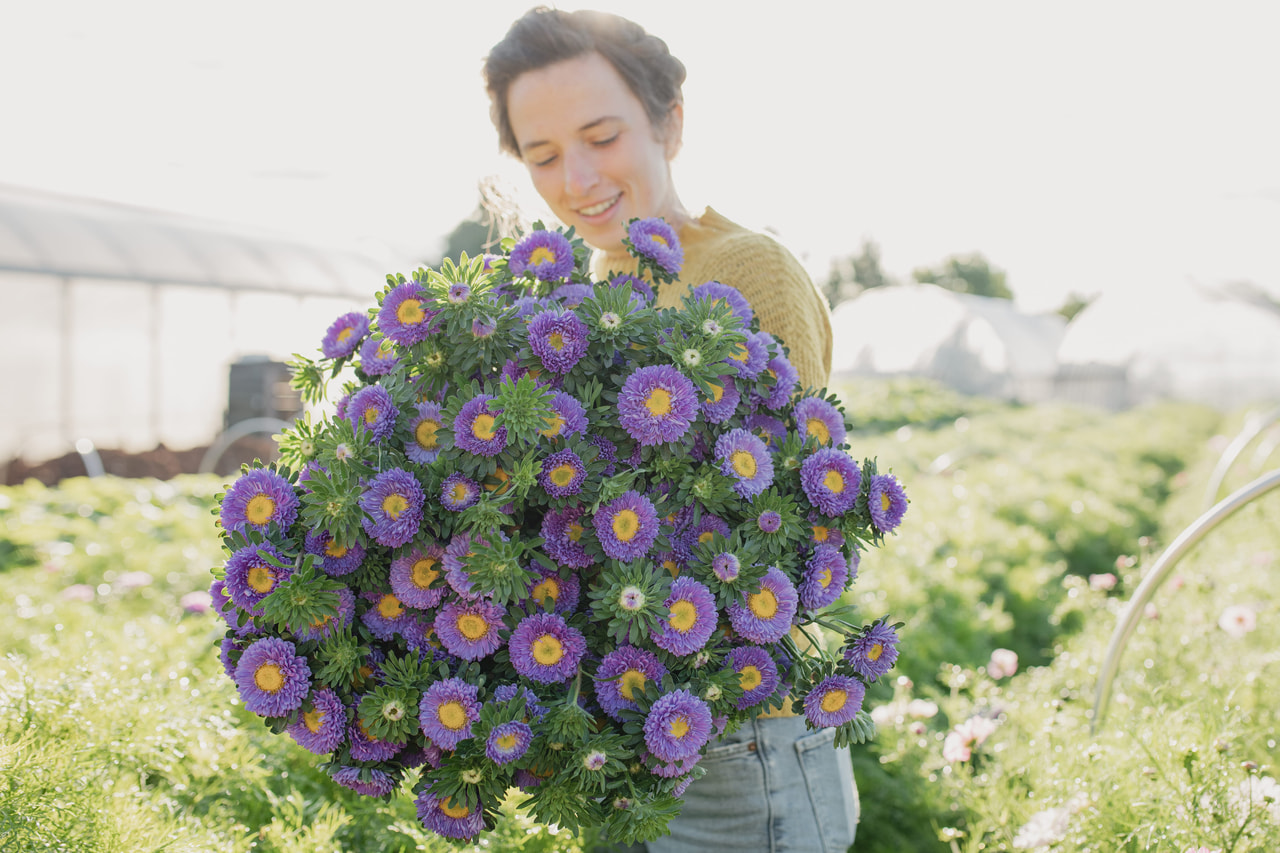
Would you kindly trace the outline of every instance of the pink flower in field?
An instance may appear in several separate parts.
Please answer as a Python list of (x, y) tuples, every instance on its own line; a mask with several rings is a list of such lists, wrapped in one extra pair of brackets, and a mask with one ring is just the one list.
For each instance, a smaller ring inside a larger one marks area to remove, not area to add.
[(1018, 654), (1012, 650), (1000, 648), (993, 651), (986, 669), (991, 678), (998, 679), (1013, 676), (1018, 670)]
[(995, 720), (980, 716), (973, 716), (958, 725), (946, 737), (943, 748), (943, 758), (949, 762), (961, 762), (971, 759), (972, 748), (979, 746), (994, 732), (998, 725)]
[(1019, 829), (1013, 840), (1012, 846), (1016, 849), (1030, 849), (1047, 848), (1060, 841), (1065, 837), (1070, 825), (1072, 810), (1065, 806), (1059, 806), (1037, 812)]
[(212, 598), (209, 592), (205, 590), (197, 590), (186, 593), (182, 596), (179, 603), (185, 612), (194, 613), (204, 613), (209, 611), (212, 606)]
[(923, 735), (927, 729), (926, 725), (922, 722), (918, 721), (914, 721), (908, 726), (908, 730), (912, 735), (919, 736)]
[(1144, 607), (1144, 615), (1146, 618), (1154, 620), (1159, 618), (1159, 613), (1158, 609), (1154, 603), (1148, 602)]
[(1256, 611), (1248, 605), (1232, 605), (1225, 608), (1220, 616), (1218, 624), (1221, 629), (1232, 637), (1240, 638), (1256, 629), (1257, 623)]
[(1222, 853), (1221, 848), (1212, 848), (1212, 849), (1202, 845), (1203, 846), (1190, 847), (1184, 853)]
[(71, 601), (90, 602), (94, 600), (95, 594), (94, 588), (85, 584), (73, 584), (63, 589), (60, 594), (60, 597), (65, 600)]
[(1089, 585), (1092, 590), (1099, 591), (1109, 591), (1115, 588), (1118, 579), (1115, 574), (1109, 572), (1107, 573), (1089, 575)]
[(150, 585), (153, 580), (152, 575), (144, 571), (139, 570), (126, 572), (120, 575), (118, 579), (118, 584), (122, 590), (130, 590)]

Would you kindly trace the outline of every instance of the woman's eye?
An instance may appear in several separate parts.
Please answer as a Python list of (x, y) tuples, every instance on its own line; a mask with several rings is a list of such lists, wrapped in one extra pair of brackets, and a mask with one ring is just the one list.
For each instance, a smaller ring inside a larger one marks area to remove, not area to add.
[(592, 145), (596, 147), (605, 147), (617, 140), (619, 134), (615, 134), (608, 138), (600, 140), (596, 140), (592, 142)]
[(547, 166), (554, 162), (557, 156), (553, 155), (552, 156), (545, 158), (541, 160), (533, 161), (533, 165), (536, 167), (542, 167)]

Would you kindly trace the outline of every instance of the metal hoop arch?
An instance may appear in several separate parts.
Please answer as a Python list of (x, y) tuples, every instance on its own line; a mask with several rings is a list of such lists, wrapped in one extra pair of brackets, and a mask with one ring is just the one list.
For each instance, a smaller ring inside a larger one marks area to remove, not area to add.
[(1091, 735), (1096, 735), (1100, 722), (1108, 707), (1112, 684), (1122, 653), (1136, 626), (1146, 604), (1182, 557), (1211, 531), (1253, 500), (1280, 486), (1280, 468), (1262, 476), (1228, 496), (1185, 528), (1161, 555), (1135, 592), (1112, 635), (1098, 680), (1090, 728)]
[(240, 421), (224, 431), (206, 451), (198, 468), (199, 473), (211, 473), (222, 455), (234, 442), (248, 435), (259, 433), (275, 434), (291, 425), (280, 419), (268, 417), (258, 417)]
[(1241, 430), (1222, 453), (1210, 477), (1202, 508), (1207, 511), (1216, 502), (1218, 494), (1227, 475), (1237, 460), (1253, 440), (1268, 427), (1280, 420), (1280, 406), (1262, 414), (1250, 414)]

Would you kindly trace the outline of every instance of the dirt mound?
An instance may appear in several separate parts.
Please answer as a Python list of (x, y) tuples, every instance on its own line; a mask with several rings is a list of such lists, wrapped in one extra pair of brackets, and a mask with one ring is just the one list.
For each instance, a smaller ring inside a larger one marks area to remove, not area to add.
[[(197, 473), (207, 447), (173, 450), (160, 445), (151, 450), (139, 453), (129, 453), (119, 450), (99, 448), (97, 452), (106, 474), (124, 477), (168, 479), (183, 473)], [(10, 461), (3, 467), (4, 485), (16, 485), (33, 478), (51, 486), (63, 479), (87, 475), (85, 462), (78, 453), (72, 452), (58, 458), (34, 463), (19, 459)], [(276, 459), (276, 444), (270, 437), (256, 435), (243, 438), (235, 442), (221, 455), (215, 468), (217, 474), (228, 476), (237, 472), (242, 464), (258, 459), (269, 461)]]

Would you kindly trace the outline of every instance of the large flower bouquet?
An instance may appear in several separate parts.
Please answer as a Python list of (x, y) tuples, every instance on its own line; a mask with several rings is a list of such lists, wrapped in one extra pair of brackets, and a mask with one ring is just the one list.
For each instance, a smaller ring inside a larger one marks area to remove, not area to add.
[(390, 277), (373, 310), (338, 317), (323, 339), (320, 359), (297, 358), (293, 381), (311, 403), (347, 377), (332, 417), (300, 420), (280, 437), (280, 462), (247, 469), (219, 499), (226, 558), (212, 590), (228, 626), (221, 657), (246, 709), (321, 757), (332, 779), (365, 795), (391, 797), (414, 769), (417, 810), (426, 828), (452, 838), (472, 838), (489, 826), (508, 789), (521, 787), (537, 820), (574, 827), (600, 824), (614, 841), (633, 842), (662, 834), (714, 737), (771, 708), (794, 704), (812, 727), (837, 727), (837, 745), (864, 742), (875, 731), (862, 705), (866, 688), (897, 659), (896, 624), (856, 625), (839, 599), (857, 575), (860, 554), (899, 524), (908, 502), (897, 480), (847, 453), (845, 413), (824, 389), (801, 390), (783, 344), (761, 330), (741, 293), (716, 281), (693, 288), (679, 310), (653, 308), (654, 287), (674, 287), (682, 258), (675, 232), (660, 220), (636, 220), (626, 241), (642, 272), (592, 284), (582, 241), (539, 227), (492, 255)]

